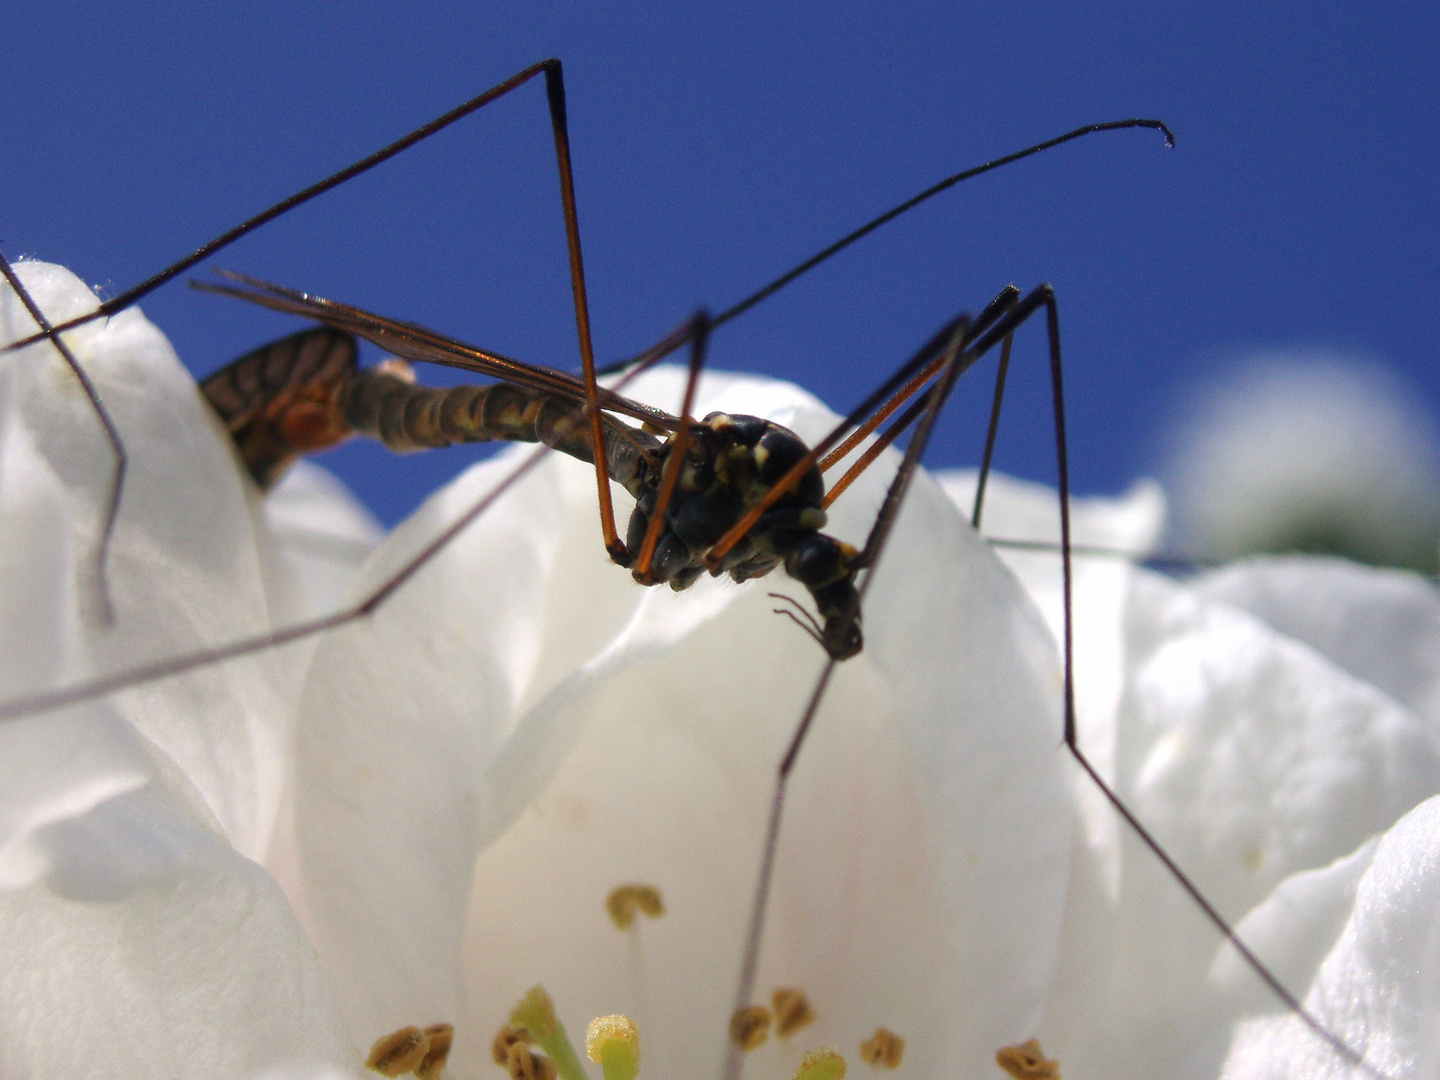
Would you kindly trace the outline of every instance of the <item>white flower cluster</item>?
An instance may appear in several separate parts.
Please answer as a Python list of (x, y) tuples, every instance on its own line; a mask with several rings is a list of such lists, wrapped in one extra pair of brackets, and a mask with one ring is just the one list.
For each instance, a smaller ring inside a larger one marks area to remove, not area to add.
[(1194, 396), (1190, 415), (1175, 425), (1168, 485), (1175, 498), (1179, 545), (1186, 550), (1226, 560), (1257, 552), (1298, 551), (1335, 554), (1372, 564), (1402, 566), (1435, 574), (1440, 536), (1440, 437), (1414, 392), (1396, 374), (1374, 364), (1325, 352), (1303, 350), (1292, 353), (1259, 353)]
[[(366, 619), (311, 639), (0, 725), (0, 1076), (360, 1076), (363, 1049), (398, 1027), (455, 1024), (449, 1076), (495, 1076), (489, 1042), (525, 989), (543, 983), (573, 1031), (595, 1016), (624, 1013), (638, 1023), (647, 1076), (718, 1072), (775, 768), (823, 658), (765, 594), (790, 583), (703, 581), (686, 594), (638, 588), (603, 556), (590, 471), (553, 455)], [(1046, 551), (995, 558), (940, 486), (921, 475), (866, 597), (864, 654), (840, 666), (790, 786), (758, 984), (804, 988), (817, 1018), (789, 1041), (774, 1039), (747, 1058), (748, 1075), (790, 1076), (804, 1050), (828, 1043), (849, 1054), (880, 1025), (903, 1036), (905, 1073), (996, 1077), (995, 1050), (1037, 1035), (1070, 1077), (1341, 1076), (1350, 1070), (1266, 993), (1072, 764), (1061, 745), (1058, 560)], [(1325, 1025), (1391, 1076), (1433, 1076), (1440, 1057), (1440, 897), (1440, 661), (1440, 596), (1422, 578), (1315, 560), (1248, 564), (1182, 583), (1109, 559), (1084, 558), (1076, 580), (1077, 684), (1083, 744), (1142, 820)], [(93, 559), (109, 471), (98, 424), (48, 345), (0, 356), (0, 696), (5, 699), (256, 635), (369, 592), (513, 468), (513, 455), (480, 465), (434, 496), (353, 574), (333, 566), (375, 542), (362, 515), (307, 471), (266, 511), (160, 333), (133, 310), (68, 335), (120, 426), (131, 461), (104, 579), (115, 618), (101, 619)], [(765, 413), (813, 439), (829, 415), (792, 387), (715, 376), (700, 408)], [(1129, 501), (1081, 508), (1079, 543), (1145, 546), (1159, 531), (1160, 496), (1142, 488)], [(63, 269), (21, 264), (33, 297), (56, 322), (94, 307), (92, 294)], [(1042, 537), (1053, 526), (1032, 493), (1000, 483), (989, 495), (988, 531)], [(666, 914), (618, 932), (604, 910), (611, 889), (634, 881), (660, 889)], [(869, 473), (833, 508), (832, 531), (860, 543), (885, 483)], [(679, 398), (677, 376), (660, 372), (634, 393), (662, 404)], [(0, 336), (11, 341), (35, 325), (6, 292)]]

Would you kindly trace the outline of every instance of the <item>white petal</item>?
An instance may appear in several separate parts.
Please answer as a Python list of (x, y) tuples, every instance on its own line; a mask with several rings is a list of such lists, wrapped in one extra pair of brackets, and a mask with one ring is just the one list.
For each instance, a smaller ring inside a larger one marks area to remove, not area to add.
[[(1239, 919), (1288, 873), (1326, 865), (1389, 824), (1415, 802), (1440, 788), (1440, 764), (1423, 721), (1380, 692), (1337, 669), (1308, 647), (1274, 633), (1255, 619), (1224, 605), (1205, 602), (1184, 586), (1140, 571), (1132, 584), (1126, 627), (1127, 671), (1117, 748), (1120, 795), (1214, 904), (1231, 920)], [(1078, 873), (1065, 980), (1055, 1002), (1060, 1037), (1086, 1048), (1061, 1060), (1109, 1075), (1210, 1075), (1218, 1066), (1237, 1004), (1205, 987), (1219, 937), (1154, 857), (1129, 832), (1123, 833), (1119, 903), (1108, 903), (1083, 867)], [(1098, 994), (1115, 1012), (1112, 1024), (1097, 1024), (1093, 1002)]]
[[(784, 579), (738, 586), (705, 580), (683, 597), (639, 589), (603, 557), (590, 470), (569, 462), (548, 461), (362, 627), (333, 637), (320, 649), (306, 698), (299, 822), (310, 898), (325, 956), (341, 974), (347, 1012), (362, 1039), (405, 1023), (457, 1020), (456, 1074), (490, 1070), (488, 1041), (522, 990), (545, 981), (574, 1030), (596, 1013), (634, 1010), (646, 1042), (647, 1073), (708, 1071), (719, 1064), (774, 768), (823, 658), (812, 642), (770, 611), (767, 587), (799, 592)], [(858, 1044), (879, 1022), (902, 1028), (920, 1072), (963, 1065), (989, 1070), (994, 1049), (1023, 1035), (1042, 1004), (1058, 936), (1069, 830), (1053, 648), (1034, 610), (932, 486), (921, 480), (867, 599), (867, 652), (842, 666), (792, 784), (761, 975), (763, 992), (779, 982), (805, 985), (821, 1015), (812, 1037)], [(510, 465), (476, 470), (396, 532), (366, 576), (376, 580)], [(670, 912), (630, 941), (611, 927), (602, 906), (611, 887), (638, 878), (663, 889)], [(771, 411), (809, 437), (826, 419), (804, 412), (809, 402), (768, 383), (746, 393), (731, 383), (698, 410)], [(834, 533), (861, 542), (883, 488), (874, 475), (836, 506)], [(671, 406), (664, 388), (646, 398)]]
[(264, 508), (266, 519), (297, 582), (294, 610), (285, 612), (286, 621), (328, 614), (339, 609), (358, 570), (384, 537), (384, 528), (337, 477), (316, 464), (302, 460), (295, 463), (276, 486), (265, 495)]
[[(34, 689), (172, 657), (270, 628), (270, 597), (280, 573), (224, 439), (164, 338), (135, 308), (68, 333), (65, 337), (95, 383), (121, 434), (130, 462), (104, 578), (116, 617), (111, 625), (102, 620), (94, 557), (114, 459), (77, 381), (47, 342), (2, 357), (7, 459), (0, 505), (27, 505), (26, 523), (6, 522), (7, 537), (22, 541), (4, 571), (17, 588), (4, 590), (1, 622), (15, 638), (32, 634), (38, 643), (23, 669), (10, 668), (6, 690)], [(262, 856), (280, 801), (296, 668), (284, 653), (271, 653), (136, 687), (112, 699), (122, 715), (177, 762), (198, 788), (238, 849)], [(44, 264), (23, 262), (16, 269), (52, 322), (93, 310), (96, 299), (71, 273)], [(36, 325), (5, 289), (0, 321), (6, 341), (33, 331)], [(43, 551), (43, 536), (48, 535), (54, 551)]]
[[(1440, 1008), (1440, 921), (1440, 798), (1432, 798), (1404, 817), (1376, 844), (1365, 845), (1350, 862), (1364, 874), (1346, 889), (1345, 875), (1336, 875), (1331, 888), (1342, 901), (1352, 894), (1354, 906), (1305, 997), (1306, 1007), (1331, 1031), (1363, 1054), (1370, 1065), (1393, 1077), (1431, 1077), (1440, 1069), (1440, 1038), (1433, 1023)], [(1318, 1078), (1360, 1076), (1291, 1014), (1274, 1014), (1240, 1027), (1223, 1074), (1230, 1079), (1301, 1075)]]
[[(1142, 479), (1121, 497), (1071, 497), (1071, 519), (1072, 561), (1076, 714), (1078, 739), (1091, 764), (1112, 784), (1116, 777), (1115, 736), (1126, 667), (1125, 617), (1133, 575), (1130, 561), (1114, 553), (1130, 553), (1137, 561), (1154, 552), (1165, 523), (1165, 497), (1156, 483)], [(989, 537), (1052, 545), (1060, 542), (1058, 493), (1047, 486), (991, 473), (983, 506), (983, 533)], [(996, 553), (1015, 574), (1043, 614), (1058, 644), (1064, 640), (1063, 570), (1058, 551), (999, 546)], [(1074, 789), (1089, 846), (1097, 859), (1093, 869), (1112, 898), (1119, 892), (1121, 820), (1090, 778), (1077, 772)], [(939, 474), (942, 487), (968, 519), (972, 514), (978, 471), (952, 470)], [(1107, 554), (1085, 553), (1087, 547)]]
[(1245, 609), (1286, 635), (1309, 644), (1343, 669), (1369, 682), (1426, 718), (1440, 739), (1440, 593), (1434, 581), (1411, 572), (1373, 568), (1333, 558), (1293, 557), (1252, 559), (1197, 578), (1192, 584), (1202, 595)]
[(0, 725), (0, 844), (0, 889), (26, 887), (53, 869), (50, 855), (37, 846), (37, 833), (84, 814), (104, 802), (145, 785), (153, 774), (145, 754), (131, 730), (103, 705), (77, 706), (57, 714), (26, 718)]
[[(356, 1057), (311, 948), (274, 881), (230, 845), (263, 852), (280, 797), (294, 672), (281, 656), (216, 668), (0, 726), (0, 1011), (0, 1073), (7, 1077), (168, 1075), (238, 1077), (296, 1060), (349, 1070)], [(103, 621), (94, 552), (109, 486), (109, 453), (75, 379), (47, 343), (0, 357), (0, 502), (6, 551), (0, 617), (6, 645), (0, 683), (6, 697), (180, 653), (269, 627), (269, 596), (278, 574), (229, 451), (162, 336), (135, 310), (66, 334), (119, 426), (131, 462), (104, 579), (115, 621)], [(95, 297), (66, 271), (34, 263), (16, 268), (43, 310), (54, 322), (94, 309)], [(8, 290), (0, 303), (0, 328), (7, 341), (35, 327)]]
[(8, 1078), (160, 1076), (246, 1077), (263, 1067), (298, 1059), (352, 1068), (356, 1057), (312, 951), (279, 889), (262, 869), (237, 854), (210, 827), (196, 821), (154, 782), (39, 832), (37, 839), (53, 865), (47, 881), (0, 895), (0, 1071)]
[[(409, 1024), (453, 1020), (464, 1001), (458, 960), (489, 765), (510, 726), (538, 653), (547, 603), (545, 589), (561, 511), (552, 466), (534, 480), (538, 498), (505, 500), (496, 513), (484, 516), (371, 618), (328, 635), (316, 652), (303, 706), (299, 748), (296, 818), (306, 896), (321, 952), (336, 977), (346, 1012), (361, 1042)], [(506, 473), (509, 463), (489, 463), (471, 471), (431, 499), (392, 535), (356, 583), (357, 594), (383, 580)], [(488, 562), (471, 555), (473, 548), (489, 556)]]

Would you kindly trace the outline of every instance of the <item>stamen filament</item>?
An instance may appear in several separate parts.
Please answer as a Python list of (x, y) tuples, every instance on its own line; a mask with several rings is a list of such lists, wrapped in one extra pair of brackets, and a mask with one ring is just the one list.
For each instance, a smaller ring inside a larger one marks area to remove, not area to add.
[(536, 986), (530, 990), (511, 1012), (510, 1026), (524, 1029), (554, 1062), (562, 1080), (591, 1080), (585, 1072), (563, 1027), (555, 1013), (552, 999), (542, 987)]

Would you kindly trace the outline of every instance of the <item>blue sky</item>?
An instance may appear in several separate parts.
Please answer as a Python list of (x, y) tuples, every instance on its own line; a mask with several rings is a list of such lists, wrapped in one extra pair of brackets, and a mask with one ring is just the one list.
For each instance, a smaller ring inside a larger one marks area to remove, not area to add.
[[(1163, 117), (1180, 137), (1172, 152), (1152, 133), (1118, 133), (1076, 144), (952, 190), (716, 335), (713, 364), (791, 378), (843, 410), (954, 312), (979, 309), (1003, 284), (1053, 283), (1060, 298), (1077, 488), (1113, 492), (1158, 466), (1156, 455), (1185, 390), (1250, 350), (1322, 347), (1378, 359), (1404, 371), (1439, 414), (1440, 254), (1440, 11), (1433, 4), (1085, 5), (476, 5), (158, 5), (126, 5), (11, 5), (0, 19), (6, 46), (6, 121), (0, 140), (0, 238), (6, 253), (60, 261), (115, 293), (252, 213), (547, 55), (565, 60), (581, 222), (599, 355), (611, 359), (639, 350), (703, 303), (722, 308), (880, 210), (949, 173), (1085, 123), (1135, 115)], [(541, 363), (577, 363), (549, 129), (538, 82), (371, 175), (245, 240), (213, 262), (342, 299)], [(294, 328), (286, 319), (172, 286), (142, 304), (198, 373)], [(385, 520), (393, 521), (472, 457), (461, 450), (399, 459), (368, 447), (328, 458)], [(1039, 328), (1017, 343), (1017, 385), (1001, 431), (1000, 467), (1044, 480), (1052, 468)], [(978, 456), (987, 388), (978, 382), (943, 425), (931, 461), (956, 465)]]

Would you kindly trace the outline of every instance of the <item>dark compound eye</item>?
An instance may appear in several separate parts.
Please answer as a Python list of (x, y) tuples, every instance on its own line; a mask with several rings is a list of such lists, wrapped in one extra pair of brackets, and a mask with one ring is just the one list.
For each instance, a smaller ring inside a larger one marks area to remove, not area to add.
[(863, 636), (857, 619), (843, 621), (837, 617), (826, 622), (823, 638), (823, 644), (832, 657), (837, 660), (846, 660), (856, 655), (863, 649)]

